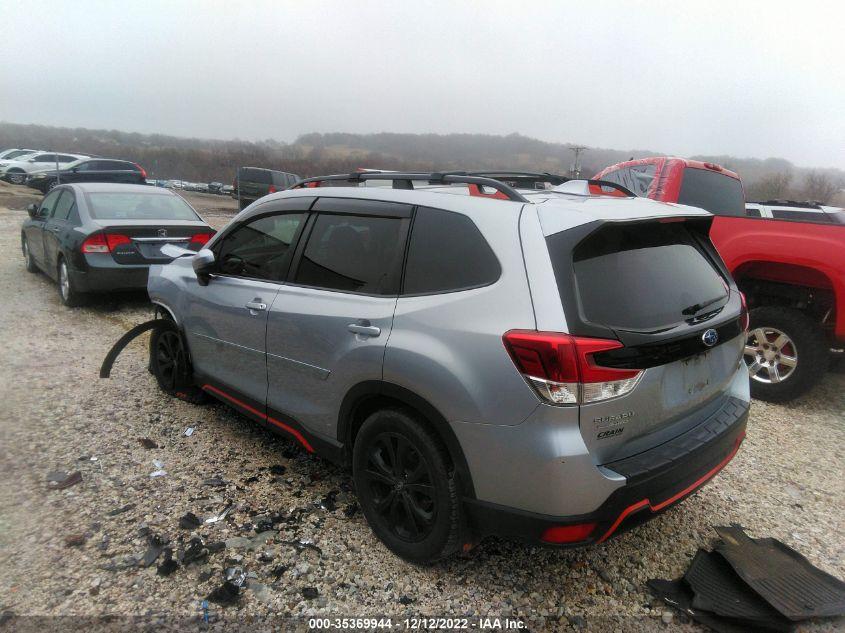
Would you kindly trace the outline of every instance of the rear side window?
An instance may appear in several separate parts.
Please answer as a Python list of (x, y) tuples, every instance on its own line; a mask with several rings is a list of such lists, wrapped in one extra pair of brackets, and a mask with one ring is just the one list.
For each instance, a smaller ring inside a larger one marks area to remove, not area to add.
[(429, 208), (419, 208), (416, 213), (411, 235), (402, 294), (424, 294), (454, 291), (487, 285), (495, 282), (500, 276), (501, 268), (492, 250), (472, 220), (465, 215)]
[[(716, 309), (728, 299), (728, 290), (724, 280), (701, 248), (695, 236), (681, 223), (658, 223), (650, 222), (630, 225), (608, 225), (589, 236), (574, 249), (571, 259), (582, 315), (591, 323), (621, 330), (649, 332), (674, 326), (697, 314), (705, 313), (707, 308)], [(570, 275), (566, 252), (557, 247), (554, 235), (548, 241), (556, 276)]]
[(262, 217), (236, 228), (230, 233), (223, 237), (215, 247), (215, 255), (221, 273), (231, 275), (273, 281), (282, 281), (292, 254), (290, 248), (305, 217), (305, 213), (289, 213)]
[(74, 203), (74, 195), (70, 191), (64, 190), (61, 195), (53, 210), (52, 218), (58, 220), (68, 220), (70, 211)]
[(745, 217), (745, 200), (741, 184), (739, 180), (729, 176), (705, 169), (691, 168), (685, 168), (678, 198), (678, 203), (698, 207), (706, 210), (715, 215)]
[(408, 219), (332, 214), (319, 214), (316, 220), (298, 266), (294, 281), (298, 284), (326, 289), (380, 295), (396, 295), (398, 292)]
[(745, 213), (746, 217), (754, 217), (758, 218), (762, 217), (760, 209), (752, 207), (747, 207)]
[(272, 184), (272, 173), (268, 170), (252, 168), (240, 168), (238, 176), (240, 181), (262, 184)]
[(643, 197), (647, 197), (648, 191), (655, 176), (657, 167), (653, 164), (646, 164), (626, 167), (609, 173), (600, 179), (616, 183), (625, 187), (637, 196)]

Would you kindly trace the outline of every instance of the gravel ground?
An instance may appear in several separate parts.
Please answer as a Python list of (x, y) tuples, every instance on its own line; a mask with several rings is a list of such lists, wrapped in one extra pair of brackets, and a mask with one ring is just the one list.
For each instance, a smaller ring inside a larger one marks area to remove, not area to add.
[[(55, 285), (44, 276), (25, 272), (18, 239), (26, 201), (20, 188), (0, 188), (0, 609), (24, 616), (120, 614), (152, 618), (198, 618), (201, 601), (223, 583), (223, 568), (239, 566), (250, 576), (235, 606), (210, 605), (211, 615), (229, 619), (269, 616), (516, 616), (528, 619), (530, 628), (583, 628), (587, 630), (701, 630), (675, 616), (650, 596), (644, 582), (650, 578), (675, 578), (685, 570), (696, 550), (713, 540), (711, 526), (740, 522), (755, 536), (775, 536), (805, 554), (814, 564), (839, 577), (845, 577), (845, 517), (844, 454), (845, 373), (830, 373), (812, 394), (787, 406), (754, 402), (746, 442), (733, 462), (703, 490), (653, 521), (606, 544), (580, 550), (559, 551), (488, 540), (467, 555), (433, 567), (417, 568), (394, 557), (374, 537), (358, 510), (347, 473), (311, 456), (220, 405), (194, 406), (162, 395), (146, 370), (146, 336), (132, 344), (119, 359), (110, 380), (97, 379), (98, 367), (111, 344), (131, 326), (151, 317), (144, 295), (101, 299), (88, 307), (72, 310), (60, 306)], [(189, 199), (218, 227), (233, 214), (232, 200), (189, 194)], [(149, 567), (139, 563), (156, 537), (171, 544), (175, 558), (200, 556), (167, 574), (166, 551)], [(231, 506), (228, 516), (220, 522), (182, 529), (179, 519), (189, 511), (203, 519)], [(81, 472), (82, 483), (59, 491), (47, 482), (52, 471)], [(845, 620), (807, 623), (800, 630), (842, 630)], [(201, 538), (207, 553), (189, 542)]]

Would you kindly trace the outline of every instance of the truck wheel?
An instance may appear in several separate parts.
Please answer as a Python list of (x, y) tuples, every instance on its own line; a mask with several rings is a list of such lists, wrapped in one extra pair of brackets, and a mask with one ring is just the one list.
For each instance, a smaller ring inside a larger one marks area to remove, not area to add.
[(750, 311), (750, 327), (744, 351), (744, 358), (749, 370), (752, 396), (759, 399), (774, 402), (788, 401), (806, 392), (820, 380), (826, 371), (829, 359), (829, 346), (820, 327), (800, 311), (788, 308), (761, 307)]
[(414, 416), (404, 410), (390, 408), (376, 411), (365, 420), (355, 440), (353, 451), (353, 481), (364, 515), (377, 537), (395, 554), (415, 564), (430, 564), (455, 553), (460, 548), (461, 508), (456, 478), (444, 447)]

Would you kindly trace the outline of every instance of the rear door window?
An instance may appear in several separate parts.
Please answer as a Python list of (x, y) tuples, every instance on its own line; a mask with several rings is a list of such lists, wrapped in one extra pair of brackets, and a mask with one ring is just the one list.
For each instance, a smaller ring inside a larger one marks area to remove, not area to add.
[(263, 184), (272, 184), (272, 173), (268, 170), (252, 168), (241, 168), (239, 172), (239, 181)]
[(38, 212), (38, 217), (44, 219), (50, 216), (62, 192), (61, 189), (57, 191), (54, 191), (49, 194), (43, 199)]
[(273, 281), (283, 281), (292, 255), (291, 250), (306, 213), (296, 213), (276, 214), (255, 219), (236, 228), (222, 238), (215, 246), (214, 250), (220, 273), (228, 275)]
[(678, 198), (678, 203), (701, 208), (715, 215), (745, 217), (745, 201), (741, 183), (738, 179), (711, 170), (694, 168), (685, 168)]
[(296, 284), (332, 290), (389, 296), (398, 294), (408, 221), (404, 218), (376, 217), (321, 213), (317, 217), (298, 265), (294, 280)]
[[(650, 223), (606, 225), (580, 243), (572, 252), (570, 261), (575, 273), (576, 291), (582, 314), (588, 322), (619, 330), (647, 332), (670, 328), (710, 309), (717, 309), (729, 299), (727, 285), (692, 233), (681, 223)], [(570, 273), (567, 251), (556, 238), (563, 234), (556, 234), (547, 239), (555, 273), (558, 279)]]
[(450, 292), (488, 285), (498, 280), (501, 270), (499, 263), (489, 245), (471, 219), (465, 215), (431, 208), (419, 208), (415, 216), (408, 251), (403, 290), (404, 295)]
[(72, 192), (64, 190), (52, 211), (52, 219), (57, 220), (68, 220), (71, 208), (74, 203), (74, 196)]

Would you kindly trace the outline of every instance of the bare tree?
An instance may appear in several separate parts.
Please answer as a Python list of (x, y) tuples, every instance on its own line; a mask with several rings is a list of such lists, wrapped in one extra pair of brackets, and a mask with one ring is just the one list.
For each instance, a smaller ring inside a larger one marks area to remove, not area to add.
[(748, 187), (748, 198), (752, 200), (757, 200), (786, 199), (789, 195), (789, 188), (793, 175), (789, 172), (779, 172), (766, 175)]
[(823, 203), (829, 202), (842, 186), (842, 182), (837, 182), (831, 177), (819, 171), (810, 171), (805, 178), (803, 194), (806, 199)]

